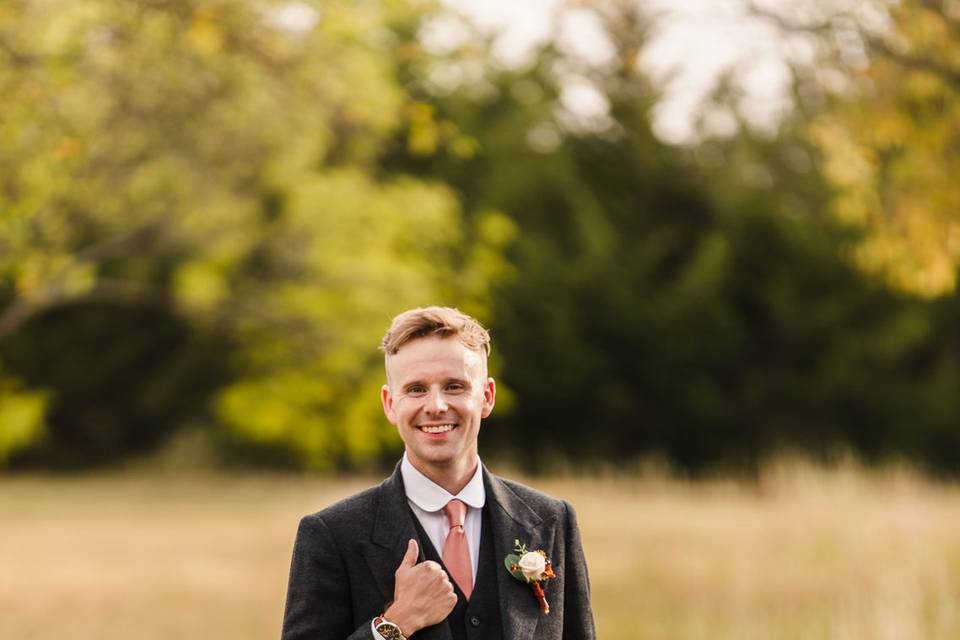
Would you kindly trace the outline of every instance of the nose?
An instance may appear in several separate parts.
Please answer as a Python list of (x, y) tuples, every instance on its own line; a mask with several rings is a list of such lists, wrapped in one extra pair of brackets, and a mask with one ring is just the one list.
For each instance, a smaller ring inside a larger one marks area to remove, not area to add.
[(429, 392), (426, 403), (425, 409), (428, 413), (435, 414), (439, 414), (445, 412), (447, 409), (447, 405), (441, 391), (437, 389), (434, 389)]

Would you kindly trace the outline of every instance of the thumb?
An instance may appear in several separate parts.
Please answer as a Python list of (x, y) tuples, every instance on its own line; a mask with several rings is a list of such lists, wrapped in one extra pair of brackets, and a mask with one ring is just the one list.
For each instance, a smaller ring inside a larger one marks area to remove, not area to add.
[(417, 541), (414, 539), (409, 539), (407, 550), (400, 564), (400, 568), (405, 568), (413, 567), (417, 562), (419, 554), (419, 549)]

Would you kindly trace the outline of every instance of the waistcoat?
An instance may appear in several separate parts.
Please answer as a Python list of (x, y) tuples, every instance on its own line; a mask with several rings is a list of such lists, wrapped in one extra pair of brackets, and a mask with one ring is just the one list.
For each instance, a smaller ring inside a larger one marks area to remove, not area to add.
[[(489, 515), (489, 506), (485, 505), (482, 510), (482, 522), (478, 565), (471, 598), (468, 602), (463, 593), (451, 576), (450, 580), (454, 587), (458, 600), (455, 607), (446, 620), (450, 627), (454, 640), (501, 640), (502, 633), (496, 570), (503, 566), (503, 562), (496, 559), (493, 544), (493, 533)], [(427, 559), (444, 566), (441, 558), (411, 509), (411, 513), (421, 546)]]

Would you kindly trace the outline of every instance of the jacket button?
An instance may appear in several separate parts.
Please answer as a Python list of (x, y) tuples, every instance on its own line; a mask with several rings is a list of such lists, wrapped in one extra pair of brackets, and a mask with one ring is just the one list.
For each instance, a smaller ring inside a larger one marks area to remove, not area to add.
[(479, 627), (481, 623), (481, 621), (479, 617), (473, 616), (470, 619), (470, 624), (474, 627)]

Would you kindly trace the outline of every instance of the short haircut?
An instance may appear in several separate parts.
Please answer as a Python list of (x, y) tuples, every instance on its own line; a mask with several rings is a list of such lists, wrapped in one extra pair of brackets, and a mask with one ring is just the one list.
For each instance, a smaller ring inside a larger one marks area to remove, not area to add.
[(388, 357), (397, 353), (402, 346), (409, 342), (423, 337), (436, 336), (444, 338), (455, 337), (465, 346), (473, 350), (482, 352), (486, 355), (490, 355), (490, 337), (488, 331), (475, 319), (455, 308), (435, 306), (407, 310), (401, 313), (394, 318), (389, 329), (381, 341), (381, 349)]

